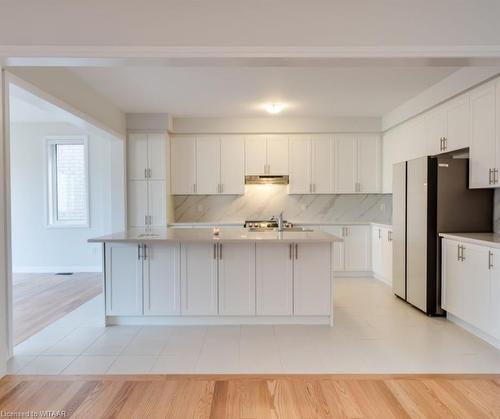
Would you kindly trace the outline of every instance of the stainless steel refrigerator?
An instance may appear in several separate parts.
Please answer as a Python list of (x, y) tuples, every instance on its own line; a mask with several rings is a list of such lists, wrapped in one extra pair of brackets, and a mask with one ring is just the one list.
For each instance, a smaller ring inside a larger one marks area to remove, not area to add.
[(440, 157), (425, 157), (393, 165), (393, 293), (429, 315), (440, 315), (444, 313), (441, 307), (441, 243), (438, 233), (453, 232), (491, 232), (493, 228), (493, 191), (489, 189), (468, 189), (468, 174), (469, 160), (462, 158)]

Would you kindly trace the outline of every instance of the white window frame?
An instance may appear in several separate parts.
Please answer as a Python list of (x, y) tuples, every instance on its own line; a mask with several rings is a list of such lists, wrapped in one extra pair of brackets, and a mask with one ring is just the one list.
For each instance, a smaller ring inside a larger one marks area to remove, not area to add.
[[(88, 158), (88, 136), (82, 135), (69, 135), (65, 136), (45, 136), (46, 163), (46, 183), (46, 196), (47, 200), (46, 209), (46, 222), (47, 228), (90, 228), (90, 204), (89, 181)], [(85, 208), (86, 220), (82, 222), (66, 221), (57, 220), (57, 203), (55, 171), (55, 167), (53, 163), (54, 155), (53, 146), (63, 144), (76, 144), (84, 146), (84, 156), (85, 186), (86, 190), (85, 195)]]

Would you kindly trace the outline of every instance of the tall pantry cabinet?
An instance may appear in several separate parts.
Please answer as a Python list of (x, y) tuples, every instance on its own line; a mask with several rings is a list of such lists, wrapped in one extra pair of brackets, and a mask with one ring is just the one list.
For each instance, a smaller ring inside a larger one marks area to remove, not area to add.
[(168, 190), (167, 175), (168, 149), (168, 139), (166, 133), (132, 133), (128, 134), (127, 153), (128, 201), (128, 227), (163, 227), (167, 225), (167, 194)]

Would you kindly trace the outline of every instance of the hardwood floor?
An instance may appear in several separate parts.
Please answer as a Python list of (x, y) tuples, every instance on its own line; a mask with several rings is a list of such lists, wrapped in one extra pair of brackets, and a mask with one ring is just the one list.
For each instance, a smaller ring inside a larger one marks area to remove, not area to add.
[(363, 376), (350, 375), (240, 376), (143, 376), (81, 376), (71, 377), (51, 376), (9, 376), (0, 380), (0, 413), (48, 410), (66, 412), (66, 417), (83, 418), (212, 418), (220, 419), (313, 418), (500, 418), (500, 375), (439, 375)]
[(102, 283), (101, 274), (95, 273), (76, 273), (70, 276), (39, 273), (41, 274), (13, 274), (13, 313), (14, 341), (16, 345), (25, 340), (50, 324), (66, 315), (102, 292)]

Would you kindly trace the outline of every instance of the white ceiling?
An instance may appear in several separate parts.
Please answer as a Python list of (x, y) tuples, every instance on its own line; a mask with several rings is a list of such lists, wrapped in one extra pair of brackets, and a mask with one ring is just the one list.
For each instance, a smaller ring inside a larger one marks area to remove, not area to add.
[(260, 106), (267, 102), (285, 102), (288, 108), (282, 114), (289, 116), (363, 116), (380, 117), (415, 95), (456, 71), (456, 67), (398, 67), (376, 68), (358, 67), (354, 68), (336, 67), (233, 67), (82, 67), (70, 69), (97, 91), (109, 99), (124, 112), (131, 113), (167, 112), (177, 116), (229, 116), (252, 117), (266, 115)]

